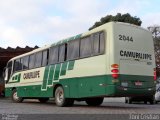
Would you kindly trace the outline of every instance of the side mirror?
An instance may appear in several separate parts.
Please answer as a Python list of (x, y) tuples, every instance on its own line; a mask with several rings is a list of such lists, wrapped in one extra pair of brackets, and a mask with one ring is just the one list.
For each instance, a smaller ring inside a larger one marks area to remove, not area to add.
[(7, 81), (8, 81), (8, 68), (5, 68), (4, 71), (3, 75), (4, 73), (3, 77), (4, 75), (4, 80)]
[(6, 66), (3, 70), (2, 76), (4, 80), (5, 77), (5, 74)]

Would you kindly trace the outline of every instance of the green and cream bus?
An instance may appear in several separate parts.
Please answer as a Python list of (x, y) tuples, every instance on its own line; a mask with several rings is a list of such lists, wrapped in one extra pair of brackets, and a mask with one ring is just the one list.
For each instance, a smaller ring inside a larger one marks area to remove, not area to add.
[(89, 105), (101, 105), (103, 101), (104, 97), (115, 97), (138, 96), (153, 96), (155, 92), (156, 77), (155, 70), (155, 63), (153, 42), (151, 33), (143, 28), (131, 24), (116, 22), (109, 22), (88, 32), (71, 37), (50, 45), (42, 47), (22, 55), (12, 58), (7, 64), (5, 72), (5, 95), (9, 97), (10, 96), (14, 102), (22, 102), (24, 99), (29, 98), (37, 99), (41, 102), (47, 102), (50, 98), (54, 98), (57, 106), (72, 106), (75, 100), (81, 101), (81, 100), (85, 101)]

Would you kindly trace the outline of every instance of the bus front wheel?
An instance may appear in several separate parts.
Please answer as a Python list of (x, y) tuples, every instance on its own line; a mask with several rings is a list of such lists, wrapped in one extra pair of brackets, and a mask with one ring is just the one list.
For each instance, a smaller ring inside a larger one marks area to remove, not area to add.
[(23, 98), (22, 97), (18, 97), (17, 92), (17, 90), (15, 88), (12, 92), (12, 101), (18, 103), (22, 102), (23, 100)]
[(102, 97), (98, 97), (100, 98), (88, 98), (86, 99), (86, 103), (90, 106), (100, 106), (103, 102), (104, 98)]
[(69, 98), (65, 98), (64, 93), (63, 87), (61, 86), (60, 86), (56, 88), (55, 93), (55, 101), (56, 105), (61, 107), (68, 106), (72, 106), (74, 103), (74, 99)]

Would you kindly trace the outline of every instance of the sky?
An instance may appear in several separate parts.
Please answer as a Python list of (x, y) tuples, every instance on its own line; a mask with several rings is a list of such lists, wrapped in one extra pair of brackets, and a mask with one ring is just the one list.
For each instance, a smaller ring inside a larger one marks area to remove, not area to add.
[(100, 18), (109, 15), (115, 15), (118, 13), (123, 13), (121, 14), (129, 13), (133, 16), (139, 17), (142, 21), (142, 27), (146, 28), (149, 26), (160, 25), (160, 0), (0, 0), (0, 47), (5, 48), (9, 46), (15, 48), (18, 46), (23, 47), (28, 46), (33, 47), (37, 45), (41, 47), (45, 45), (51, 44), (65, 38), (79, 34), (87, 31), (95, 22), (100, 20)]

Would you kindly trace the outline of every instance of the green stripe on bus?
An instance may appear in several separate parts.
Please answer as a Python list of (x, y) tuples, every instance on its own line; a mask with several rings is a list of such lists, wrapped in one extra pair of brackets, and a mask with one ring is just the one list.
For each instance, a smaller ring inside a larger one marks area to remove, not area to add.
[(69, 41), (76, 40), (74, 39), (79, 39), (82, 35), (83, 34), (78, 34), (78, 35), (70, 37), (71, 38), (64, 39), (58, 42), (51, 45), (51, 46), (55, 46), (60, 44), (67, 43)]
[(68, 70), (73, 70), (75, 61), (69, 61)]
[(74, 40), (75, 36), (71, 37), (66, 41), (69, 41)]
[(20, 72), (19, 74), (15, 75), (12, 77), (12, 81), (8, 83), (15, 83), (20, 82), (21, 74)]
[(76, 35), (74, 39), (77, 39), (81, 37), (82, 35), (83, 34), (79, 34), (77, 35)]
[(52, 65), (50, 68), (49, 76), (48, 81), (48, 85), (52, 85), (53, 80), (53, 76), (55, 67), (55, 65)]
[(66, 75), (66, 71), (68, 62), (64, 62), (62, 65), (61, 70), (61, 74), (59, 75), (63, 76), (61, 75)]
[(54, 80), (58, 80), (59, 78), (59, 76), (61, 64), (57, 64), (55, 69)]
[[(154, 83), (153, 76), (149, 76), (131, 75), (124, 75), (120, 74), (120, 79), (116, 79), (119, 81), (115, 82), (117, 83), (113, 82), (113, 78), (112, 75), (106, 75), (88, 76), (68, 78), (63, 79), (59, 81), (60, 84), (65, 85), (69, 85), (69, 89), (68, 87), (64, 87), (65, 92), (70, 92), (64, 97), (73, 98), (82, 98), (92, 96), (92, 97), (103, 96), (113, 96), (114, 93), (117, 96), (123, 96), (136, 94), (137, 95), (141, 95), (146, 94), (144, 95), (152, 96), (155, 92), (155, 86), (156, 84)], [(30, 97), (53, 97), (53, 87), (49, 88), (47, 88), (47, 91), (43, 91), (39, 90), (41, 89), (40, 85), (30, 85), (28, 86), (17, 86), (18, 90), (19, 97), (25, 97), (27, 94), (29, 98)], [(127, 91), (121, 89), (121, 84), (124, 80), (125, 82), (127, 78), (128, 80), (128, 86)], [(12, 87), (9, 87), (5, 88), (5, 95), (8, 97), (12, 95)], [(137, 79), (143, 82), (142, 87), (144, 88), (138, 88), (141, 86), (135, 86), (133, 83), (138, 80)], [(103, 87), (98, 84), (105, 84), (108, 86)], [(148, 91), (148, 88), (151, 88), (151, 91)], [(27, 90), (24, 90), (24, 88), (27, 88)], [(90, 88), (92, 88), (93, 91), (92, 92)]]
[(47, 86), (47, 81), (49, 70), (49, 66), (45, 67), (44, 77), (43, 80), (42, 89), (46, 89), (47, 88), (46, 84)]

